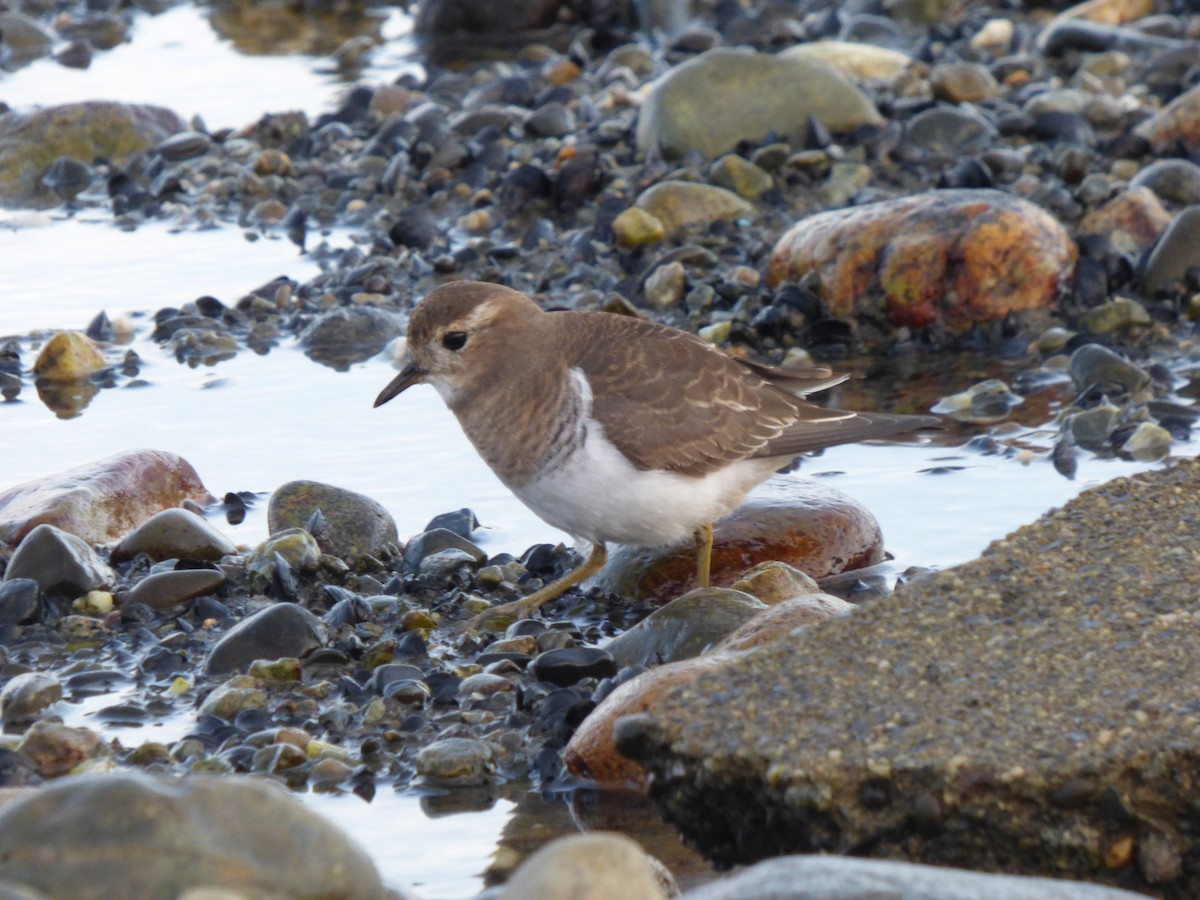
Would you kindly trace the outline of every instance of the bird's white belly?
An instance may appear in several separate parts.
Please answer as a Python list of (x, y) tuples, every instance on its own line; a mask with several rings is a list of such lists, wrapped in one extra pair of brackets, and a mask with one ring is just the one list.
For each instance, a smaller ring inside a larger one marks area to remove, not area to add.
[(553, 471), (529, 483), (511, 487), (516, 496), (546, 522), (574, 536), (596, 542), (654, 546), (675, 543), (691, 536), (698, 526), (726, 514), (740, 504), (747, 491), (765, 479), (777, 466), (777, 462), (760, 459), (739, 461), (700, 478), (664, 471), (637, 470), (604, 436), (597, 423), (590, 422), (584, 446)]

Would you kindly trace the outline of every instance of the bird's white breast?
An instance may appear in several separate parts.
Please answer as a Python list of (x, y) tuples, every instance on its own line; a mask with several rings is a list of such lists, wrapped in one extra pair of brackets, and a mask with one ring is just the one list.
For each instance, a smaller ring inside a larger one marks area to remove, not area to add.
[(741, 502), (747, 491), (765, 479), (778, 465), (770, 460), (741, 460), (700, 478), (662, 470), (643, 471), (635, 467), (605, 435), (602, 425), (591, 417), (590, 389), (583, 374), (576, 369), (572, 375), (585, 400), (586, 434), (582, 446), (536, 480), (512, 488), (517, 497), (544, 520), (576, 537), (593, 541), (650, 546), (669, 544), (688, 538), (698, 526), (727, 514)]

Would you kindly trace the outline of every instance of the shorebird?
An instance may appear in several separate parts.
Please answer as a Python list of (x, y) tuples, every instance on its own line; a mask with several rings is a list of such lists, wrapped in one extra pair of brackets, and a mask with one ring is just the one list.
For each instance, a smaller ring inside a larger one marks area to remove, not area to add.
[(504, 484), (542, 520), (592, 545), (586, 561), (567, 575), (517, 601), (489, 610), (484, 616), (525, 616), (597, 572), (607, 559), (606, 543), (659, 546), (694, 538), (697, 555), (697, 584), (709, 584), (713, 521), (738, 507), (749, 490), (802, 454), (821, 448), (935, 426), (937, 418), (833, 410), (809, 402), (803, 397), (846, 380), (823, 368), (775, 368), (733, 358), (693, 334), (638, 318), (593, 312), (546, 312), (526, 295), (498, 284), (462, 281), (439, 286), (417, 305), (410, 319), (402, 370), (374, 400), (377, 408), (417, 383), (433, 385), (477, 451)]

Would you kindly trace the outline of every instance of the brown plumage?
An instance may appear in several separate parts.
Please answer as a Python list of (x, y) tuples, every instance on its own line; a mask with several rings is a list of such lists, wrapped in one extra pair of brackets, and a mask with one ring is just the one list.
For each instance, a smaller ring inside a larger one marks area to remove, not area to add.
[[(590, 564), (603, 559), (604, 542), (663, 544), (693, 533), (711, 541), (711, 520), (732, 510), (752, 487), (799, 454), (838, 444), (885, 436), (937, 424), (936, 418), (828, 410), (801, 396), (841, 382), (827, 369), (779, 369), (734, 359), (691, 334), (640, 319), (597, 313), (544, 311), (523, 294), (494, 284), (454, 282), (435, 289), (414, 311), (409, 325), (406, 366), (376, 399), (377, 407), (415, 383), (432, 383), (459, 420), (467, 436), (499, 478), (543, 519), (596, 545)], [(701, 582), (707, 583), (706, 547), (702, 547)]]

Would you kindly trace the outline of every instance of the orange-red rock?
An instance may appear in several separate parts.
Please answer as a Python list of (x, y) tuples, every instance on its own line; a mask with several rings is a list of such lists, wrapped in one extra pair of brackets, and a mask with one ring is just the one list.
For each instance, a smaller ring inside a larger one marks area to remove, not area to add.
[(1156, 151), (1166, 151), (1180, 144), (1193, 149), (1200, 147), (1200, 86), (1193, 88), (1179, 96), (1159, 112), (1142, 122), (1134, 129), (1134, 133), (1148, 140)]
[[(852, 498), (824, 484), (807, 479), (774, 478), (756, 492), (736, 511), (715, 524), (711, 574), (713, 586), (728, 586), (757, 564), (773, 560), (787, 563), (815, 579), (875, 564), (883, 559), (883, 538), (878, 524), (871, 512)], [(695, 555), (693, 545), (663, 548), (620, 547), (611, 554), (610, 561), (592, 582), (620, 596), (666, 601), (695, 588)]]
[(734, 656), (776, 641), (788, 639), (796, 628), (849, 613), (854, 606), (830, 595), (815, 592), (773, 605), (737, 629), (709, 652), (697, 657), (657, 667), (618, 687), (583, 721), (564, 750), (563, 760), (571, 774), (611, 787), (640, 787), (645, 779), (641, 765), (619, 754), (615, 748), (613, 730), (617, 721), (624, 716), (645, 712), (675, 688), (689, 684), (707, 672), (715, 670)]
[[(896, 325), (959, 334), (979, 323), (1002, 319), (1012, 313), (1051, 308), (1070, 280), (1078, 251), (1062, 226), (1044, 210), (1023, 199), (992, 190), (938, 191), (815, 215), (796, 224), (779, 239), (772, 253), (767, 279), (771, 287), (815, 273), (818, 292), (829, 315), (855, 323), (862, 339), (888, 338)], [(864, 326), (874, 326), (875, 332), (864, 333)]]
[(1137, 253), (1154, 242), (1170, 226), (1172, 218), (1153, 191), (1145, 187), (1133, 187), (1120, 193), (1103, 205), (1085, 215), (1078, 225), (1079, 235), (1102, 235), (1108, 238), (1114, 250), (1120, 253)]
[(177, 455), (166, 451), (138, 450), (119, 454), (63, 472), (14, 486), (0, 493), (0, 540), (13, 546), (39, 524), (50, 524), (94, 544), (113, 542), (157, 512), (190, 501), (203, 504), (212, 500), (192, 465)]

